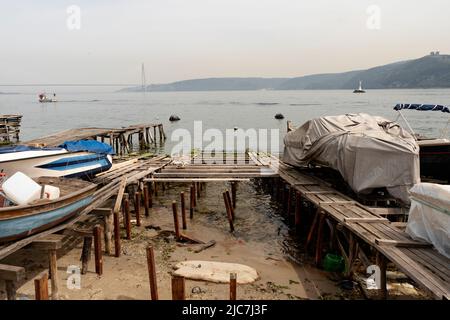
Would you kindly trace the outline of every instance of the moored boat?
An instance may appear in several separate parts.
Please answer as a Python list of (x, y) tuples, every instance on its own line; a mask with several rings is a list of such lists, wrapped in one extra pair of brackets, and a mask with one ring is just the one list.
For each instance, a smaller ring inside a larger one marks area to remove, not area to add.
[(450, 108), (442, 105), (424, 104), (398, 104), (393, 108), (396, 110), (406, 123), (411, 132), (416, 139), (420, 149), (420, 164), (421, 176), (425, 178), (430, 178), (450, 183), (450, 170), (447, 169), (450, 167), (450, 140), (443, 137), (437, 138), (420, 137), (415, 133), (406, 119), (400, 110), (436, 111), (440, 111), (446, 113), (450, 113)]
[(109, 170), (112, 165), (112, 148), (108, 145), (100, 142), (90, 141), (67, 142), (59, 147), (55, 148), (43, 148), (20, 145), (11, 147), (0, 148), (0, 169), (8, 176), (12, 176), (15, 172), (20, 171), (33, 178), (42, 176), (59, 177), (89, 177), (101, 172)]
[(363, 90), (362, 85), (362, 81), (360, 81), (359, 84), (359, 88), (354, 90), (353, 93), (364, 93), (367, 91)]
[(40, 95), (39, 93), (39, 102), (42, 103), (57, 102), (56, 97), (55, 93), (54, 95), (53, 93), (53, 98), (48, 98), (45, 93), (41, 93)]
[(95, 192), (97, 185), (83, 180), (49, 177), (42, 177), (34, 180), (41, 185), (48, 185), (60, 188), (60, 197), (54, 200), (40, 199), (26, 205), (9, 206), (0, 208), (0, 242), (16, 240), (48, 229), (69, 219), (81, 211), (93, 201), (93, 193)]

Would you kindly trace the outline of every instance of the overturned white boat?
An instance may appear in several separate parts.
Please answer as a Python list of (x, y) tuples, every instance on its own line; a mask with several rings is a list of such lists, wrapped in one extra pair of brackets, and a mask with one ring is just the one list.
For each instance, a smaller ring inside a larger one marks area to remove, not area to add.
[(12, 147), (0, 148), (0, 170), (8, 176), (10, 176), (19, 171), (30, 177), (35, 178), (44, 176), (49, 177), (90, 177), (98, 173), (109, 170), (112, 165), (112, 158), (113, 150), (109, 145), (93, 140), (85, 140), (83, 141), (69, 141), (56, 148), (41, 148), (21, 145)]
[(420, 182), (419, 146), (412, 135), (402, 128), (395, 122), (379, 117), (366, 114), (346, 114), (346, 115), (323, 117), (308, 121), (298, 129), (287, 134), (284, 139), (285, 147), (283, 161), (294, 166), (305, 166), (312, 164), (330, 167), (338, 171), (353, 190), (357, 193), (368, 193), (377, 188), (386, 188), (390, 194), (406, 203), (409, 202), (408, 191), (413, 185)]

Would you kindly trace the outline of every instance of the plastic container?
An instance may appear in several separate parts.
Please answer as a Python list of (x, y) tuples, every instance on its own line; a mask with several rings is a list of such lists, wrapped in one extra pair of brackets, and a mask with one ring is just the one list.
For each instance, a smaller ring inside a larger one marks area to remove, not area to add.
[(44, 188), (44, 198), (51, 200), (52, 200), (56, 199), (60, 197), (60, 189), (57, 187), (56, 187), (49, 185), (45, 185)]
[(345, 269), (345, 262), (343, 257), (338, 255), (332, 254), (327, 254), (324, 259), (323, 264), (324, 270), (330, 272), (343, 272)]
[(40, 199), (41, 190), (41, 186), (29, 177), (21, 172), (17, 172), (9, 178), (3, 183), (2, 188), (4, 193), (8, 199), (18, 205), (25, 205), (35, 200)]

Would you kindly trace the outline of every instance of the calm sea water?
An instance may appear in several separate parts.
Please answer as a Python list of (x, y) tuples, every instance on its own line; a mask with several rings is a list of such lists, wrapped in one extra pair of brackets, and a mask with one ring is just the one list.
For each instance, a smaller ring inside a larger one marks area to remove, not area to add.
[[(295, 125), (299, 125), (311, 118), (328, 115), (363, 112), (395, 120), (398, 115), (392, 108), (397, 103), (425, 103), (450, 105), (450, 90), (441, 89), (431, 90), (371, 90), (364, 94), (354, 94), (350, 91), (337, 90), (323, 91), (241, 91), (207, 92), (139, 93), (120, 93), (116, 92), (120, 87), (81, 86), (73, 87), (60, 86), (54, 87), (0, 86), (0, 92), (13, 93), (18, 94), (0, 94), (0, 114), (23, 114), (21, 138), (24, 141), (70, 128), (94, 126), (99, 127), (120, 127), (140, 123), (162, 122), (169, 138), (166, 144), (166, 151), (175, 143), (170, 141), (171, 133), (178, 128), (184, 128), (192, 132), (195, 120), (203, 121), (203, 129), (216, 128), (223, 131), (237, 127), (244, 129), (280, 129), (281, 137), (286, 131), (286, 119), (292, 120)], [(439, 136), (449, 118), (448, 114), (432, 112), (404, 111), (405, 115), (416, 132), (429, 136)], [(58, 103), (39, 104), (37, 94), (44, 91), (50, 95), (56, 91)], [(182, 121), (171, 123), (167, 120), (172, 113), (178, 115)], [(284, 113), (285, 120), (274, 120), (275, 113)]]

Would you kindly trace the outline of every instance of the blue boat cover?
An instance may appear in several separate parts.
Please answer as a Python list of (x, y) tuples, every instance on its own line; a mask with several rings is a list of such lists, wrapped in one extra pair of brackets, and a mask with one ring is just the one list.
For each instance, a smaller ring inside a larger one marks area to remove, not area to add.
[(40, 151), (57, 150), (61, 150), (60, 146), (56, 148), (52, 147), (44, 147), (46, 148), (39, 147), (35, 147), (23, 145), (15, 145), (17, 146), (4, 147), (0, 148), (0, 154), (4, 154), (11, 153), (29, 151)]
[(83, 151), (91, 152), (99, 154), (113, 154), (115, 153), (112, 147), (108, 144), (104, 143), (94, 140), (82, 140), (78, 141), (66, 141), (62, 144), (58, 146), (72, 152)]
[(450, 108), (442, 105), (421, 104), (397, 104), (394, 108), (394, 110), (398, 111), (404, 109), (411, 109), (423, 111), (441, 111), (446, 113), (450, 113)]

